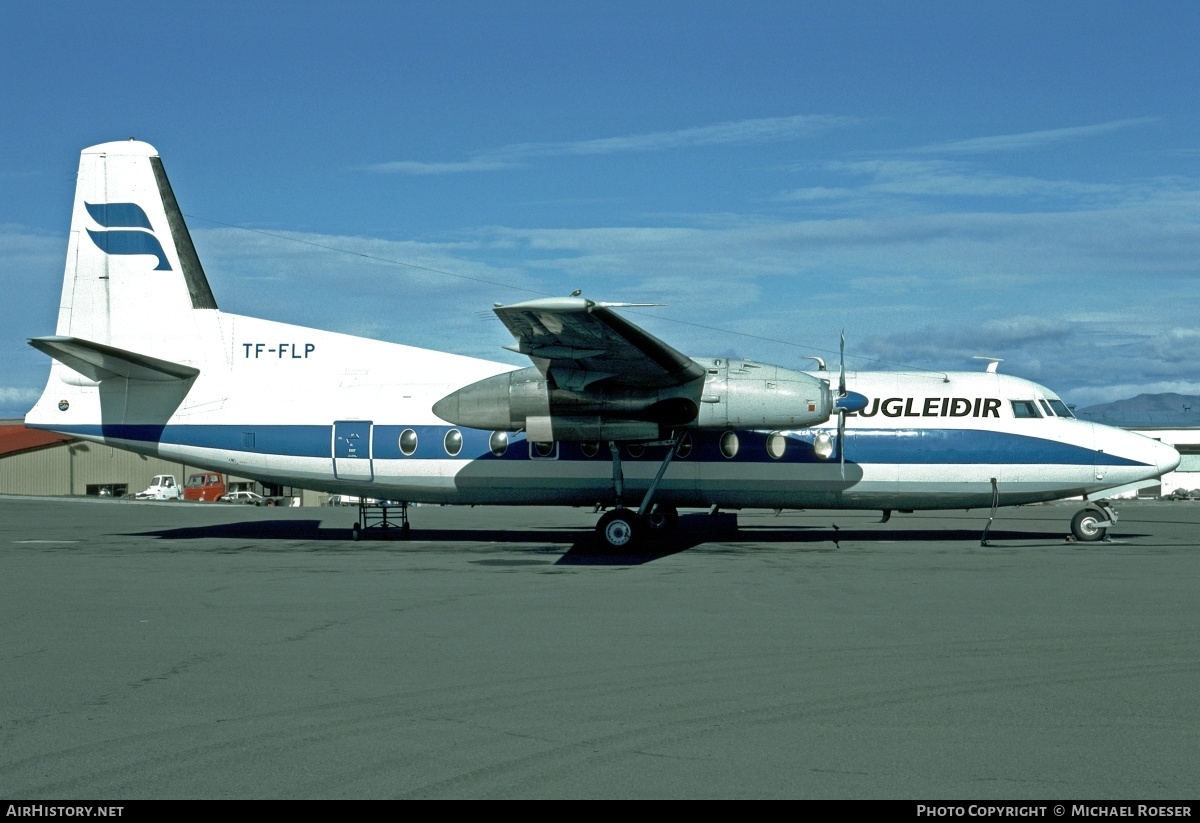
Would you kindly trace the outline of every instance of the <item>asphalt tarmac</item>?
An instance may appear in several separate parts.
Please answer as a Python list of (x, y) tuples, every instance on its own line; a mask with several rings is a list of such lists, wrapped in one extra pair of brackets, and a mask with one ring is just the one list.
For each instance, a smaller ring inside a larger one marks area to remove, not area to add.
[(685, 516), (673, 546), (635, 556), (606, 555), (593, 544), (590, 509), (414, 507), (410, 540), (369, 532), (357, 543), (348, 539), (355, 508), (259, 509), (244, 506), (5, 497), (0, 506), (0, 797), (31, 799), (250, 798), (680, 798), (1195, 799), (1200, 793), (1200, 597), (1200, 503), (1127, 502), (1109, 543), (1071, 543), (1064, 540), (1076, 503), (1000, 510), (987, 548), (979, 545), (987, 511), (899, 514), (881, 525), (878, 512), (743, 512), (736, 531), (703, 515)]

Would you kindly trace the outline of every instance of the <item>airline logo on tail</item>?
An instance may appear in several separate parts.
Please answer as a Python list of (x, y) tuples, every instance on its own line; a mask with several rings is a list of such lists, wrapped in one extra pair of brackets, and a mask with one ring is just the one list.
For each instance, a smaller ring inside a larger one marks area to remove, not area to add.
[(109, 203), (93, 204), (85, 202), (85, 206), (92, 219), (108, 231), (86, 230), (98, 248), (107, 254), (131, 255), (146, 254), (157, 256), (159, 262), (154, 271), (171, 271), (161, 244), (154, 234), (148, 217), (143, 209), (135, 203)]

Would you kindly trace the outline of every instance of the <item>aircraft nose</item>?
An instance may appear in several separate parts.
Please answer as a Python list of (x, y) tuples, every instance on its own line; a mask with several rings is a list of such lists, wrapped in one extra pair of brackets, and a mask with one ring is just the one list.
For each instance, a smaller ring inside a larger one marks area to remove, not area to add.
[(1178, 451), (1170, 445), (1136, 432), (1105, 426), (1101, 424), (1093, 424), (1098, 452), (1125, 458), (1145, 466), (1144, 473), (1139, 472), (1141, 480), (1157, 478), (1175, 469), (1181, 463), (1181, 457)]
[(1154, 441), (1155, 450), (1155, 463), (1159, 470), (1160, 476), (1177, 468), (1181, 461), (1181, 455), (1173, 446), (1159, 441)]

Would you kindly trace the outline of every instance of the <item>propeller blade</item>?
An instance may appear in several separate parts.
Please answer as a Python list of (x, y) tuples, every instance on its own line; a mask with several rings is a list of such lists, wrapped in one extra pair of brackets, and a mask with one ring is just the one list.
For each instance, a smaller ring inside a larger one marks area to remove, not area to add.
[(839, 371), (838, 397), (833, 404), (838, 413), (837, 446), (841, 476), (845, 481), (845, 439), (846, 419), (847, 413), (860, 411), (867, 405), (867, 398), (858, 392), (849, 392), (846, 383), (845, 354), (845, 332), (843, 327), (840, 334), (839, 353), (840, 366)]
[(838, 416), (838, 448), (841, 476), (842, 480), (845, 481), (845, 466), (844, 443), (845, 431), (846, 409), (839, 409)]
[(839, 397), (845, 397), (847, 392), (846, 381), (845, 360), (844, 356), (845, 344), (845, 336), (843, 328), (840, 335), (840, 343), (839, 354), (840, 364), (839, 387)]

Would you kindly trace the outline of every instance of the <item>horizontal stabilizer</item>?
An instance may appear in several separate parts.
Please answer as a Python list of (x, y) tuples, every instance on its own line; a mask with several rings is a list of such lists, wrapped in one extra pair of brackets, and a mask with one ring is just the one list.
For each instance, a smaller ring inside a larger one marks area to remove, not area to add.
[(200, 372), (196, 368), (97, 343), (76, 337), (62, 336), (47, 336), (28, 339), (29, 344), (92, 380), (98, 381), (114, 377), (139, 380), (160, 381), (185, 380), (196, 377)]

